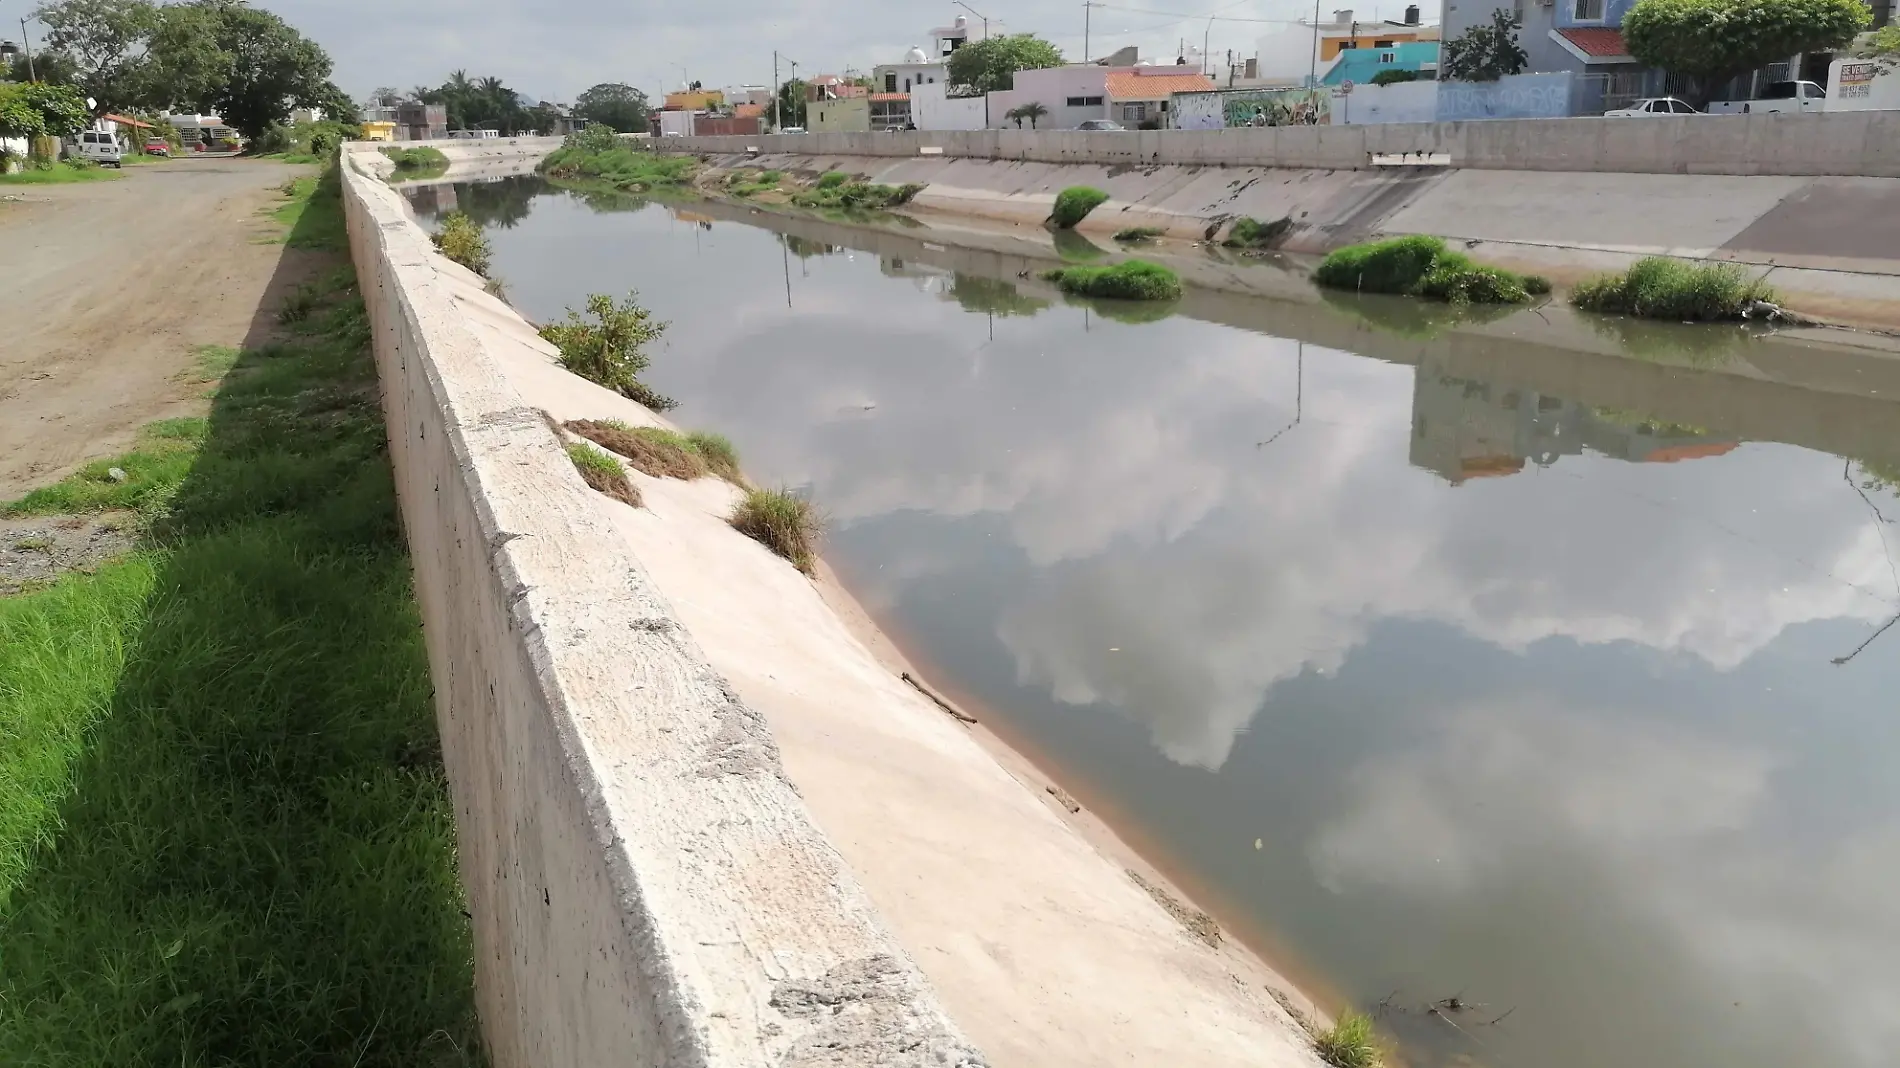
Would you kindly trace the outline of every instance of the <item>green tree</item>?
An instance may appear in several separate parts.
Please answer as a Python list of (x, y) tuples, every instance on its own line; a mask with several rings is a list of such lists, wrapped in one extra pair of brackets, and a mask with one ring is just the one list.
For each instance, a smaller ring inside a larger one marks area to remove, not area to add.
[(23, 52), (13, 59), (9, 67), (0, 70), (0, 80), (19, 82), (36, 81), (60, 85), (77, 85), (79, 78), (78, 63), (62, 51), (36, 49), (30, 64)]
[(1863, 0), (1639, 0), (1624, 18), (1623, 35), (1630, 54), (1642, 63), (1694, 79), (1696, 103), (1703, 103), (1732, 79), (1797, 53), (1829, 52), (1846, 45), (1871, 23), (1871, 11)]
[[(241, 0), (197, 0), (173, 7), (198, 9), (198, 14), (183, 12), (175, 14), (202, 19), (196, 24), (210, 35), (208, 43), (228, 57), (227, 75), (219, 81), (190, 86), (196, 98), (188, 101), (201, 111), (215, 113), (244, 135), (254, 138), (272, 125), (283, 122), (294, 107), (322, 107), (339, 97), (329, 79), (334, 65), (325, 51), (274, 14), (245, 5)], [(215, 60), (201, 56), (199, 69), (216, 69)]]
[(1900, 24), (1890, 24), (1873, 35), (1868, 45), (1869, 50), (1874, 56), (1891, 57), (1900, 57)]
[(805, 127), (807, 117), (807, 83), (801, 79), (791, 79), (781, 84), (778, 94), (778, 120), (783, 127)]
[(1048, 114), (1047, 107), (1039, 102), (1033, 101), (1012, 109), (1005, 114), (1005, 118), (1015, 122), (1020, 130), (1025, 119), (1028, 120), (1032, 129), (1036, 128), (1037, 121)]
[(0, 137), (30, 139), (65, 137), (90, 126), (92, 116), (80, 91), (73, 86), (57, 86), (40, 83), (0, 83)]
[(147, 45), (160, 20), (158, 8), (147, 0), (52, 0), (34, 10), (34, 17), (47, 26), (46, 47), (70, 57), (75, 66), (75, 82), (85, 95), (94, 98), (99, 112), (128, 110), (143, 101), (146, 75)]
[(1000, 36), (968, 44), (953, 52), (947, 62), (946, 82), (952, 87), (967, 94), (976, 95), (1013, 88), (1013, 76), (1018, 70), (1052, 68), (1064, 63), (1061, 52), (1048, 42), (1029, 34)]
[(1418, 72), (1409, 70), (1389, 69), (1377, 72), (1371, 79), (1371, 85), (1380, 86), (1415, 81), (1418, 77)]
[(651, 109), (647, 96), (641, 90), (622, 83), (601, 83), (583, 92), (576, 101), (573, 111), (575, 119), (590, 123), (602, 123), (621, 133), (643, 132), (649, 129)]
[(1442, 73), (1448, 80), (1487, 82), (1520, 73), (1528, 62), (1528, 55), (1518, 42), (1518, 31), (1522, 26), (1522, 17), (1504, 9), (1493, 11), (1491, 25), (1472, 27), (1459, 37), (1443, 45)]

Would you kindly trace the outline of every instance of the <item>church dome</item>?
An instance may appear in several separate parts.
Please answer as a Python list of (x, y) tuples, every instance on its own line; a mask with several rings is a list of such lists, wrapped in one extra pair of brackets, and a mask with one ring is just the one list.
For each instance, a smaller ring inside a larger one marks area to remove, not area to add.
[(905, 55), (904, 62), (911, 64), (921, 64), (929, 62), (927, 55), (920, 47), (913, 47)]

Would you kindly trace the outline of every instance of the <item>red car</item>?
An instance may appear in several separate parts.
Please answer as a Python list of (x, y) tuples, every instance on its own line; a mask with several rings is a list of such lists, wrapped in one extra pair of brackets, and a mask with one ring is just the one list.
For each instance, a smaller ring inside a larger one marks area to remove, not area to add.
[(170, 145), (165, 139), (154, 138), (146, 141), (143, 146), (144, 153), (157, 156), (170, 157)]

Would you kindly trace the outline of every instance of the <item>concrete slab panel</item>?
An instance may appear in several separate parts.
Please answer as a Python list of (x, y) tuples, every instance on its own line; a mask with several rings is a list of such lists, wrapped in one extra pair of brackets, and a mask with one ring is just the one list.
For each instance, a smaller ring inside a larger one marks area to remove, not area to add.
[(1900, 258), (1900, 178), (1820, 178), (1805, 181), (1802, 186), (1722, 245), (1722, 251), (1734, 257), (1805, 266), (1851, 270), (1869, 270), (1866, 261), (1883, 261), (1889, 264)]

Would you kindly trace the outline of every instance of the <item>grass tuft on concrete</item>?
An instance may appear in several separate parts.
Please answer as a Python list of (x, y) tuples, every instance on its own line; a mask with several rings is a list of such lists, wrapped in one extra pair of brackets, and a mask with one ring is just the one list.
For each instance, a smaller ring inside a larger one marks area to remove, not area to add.
[(1131, 259), (1112, 266), (1081, 266), (1053, 269), (1043, 272), (1042, 277), (1057, 284), (1064, 292), (1075, 295), (1122, 300), (1151, 301), (1179, 300), (1183, 291), (1178, 275), (1167, 267), (1140, 259)]
[(454, 211), (441, 218), (440, 228), (430, 236), (433, 246), (446, 257), (485, 279), (488, 275), (492, 255), (490, 246), (480, 226), (466, 212)]
[(1092, 187), (1074, 186), (1063, 189), (1055, 199), (1049, 219), (1051, 225), (1057, 229), (1072, 229), (1084, 219), (1096, 208), (1109, 199), (1108, 194)]
[(792, 563), (803, 573), (812, 574), (815, 566), (816, 550), (822, 524), (810, 502), (784, 489), (752, 489), (738, 503), (728, 521), (736, 529)]
[(1371, 1017), (1361, 1013), (1348, 1013), (1340, 1018), (1331, 1029), (1320, 1032), (1314, 1037), (1315, 1050), (1322, 1061), (1333, 1068), (1378, 1068), (1382, 1063), (1382, 1056), (1374, 1037)]
[(651, 477), (691, 480), (712, 474), (735, 484), (743, 484), (736, 451), (728, 440), (720, 435), (704, 432), (685, 434), (661, 427), (631, 425), (621, 420), (573, 420), (564, 424), (564, 429), (595, 443), (626, 459), (634, 468)]
[(829, 172), (822, 177), (816, 188), (792, 194), (791, 203), (796, 206), (810, 208), (882, 210), (898, 207), (911, 201), (925, 186), (913, 183), (896, 187), (855, 181), (827, 181), (835, 176), (846, 177), (839, 172)]
[(1133, 243), (1150, 242), (1165, 236), (1166, 231), (1157, 227), (1131, 227), (1116, 232), (1113, 236), (1114, 241), (1125, 243)]
[(712, 473), (726, 481), (741, 486), (744, 481), (737, 452), (731, 441), (723, 435), (702, 431), (694, 431), (687, 434), (687, 442), (706, 464)]
[[(270, 350), (242, 352), (205, 418), (153, 424), (136, 449), (6, 506), (9, 513), (139, 507), (140, 544), (132, 554), (32, 593), (0, 600), (0, 998), (0, 1065), (322, 1065), (472, 1067), (482, 1062), (472, 991), (472, 945), (457, 873), (453, 810), (439, 752), (428, 669), (400, 525), (360, 300), (346, 286), (307, 318), (314, 331)], [(113, 466), (128, 472), (125, 483), (98, 476)], [(323, 218), (314, 205), (300, 217), (314, 226)]]
[(638, 491), (627, 477), (625, 469), (616, 458), (585, 442), (577, 442), (566, 445), (567, 455), (588, 486), (605, 495), (634, 507), (639, 507), (642, 503)]
[(447, 156), (439, 150), (431, 147), (422, 146), (411, 148), (386, 148), (381, 150), (383, 155), (390, 159), (398, 172), (432, 170), (438, 168), (446, 170), (449, 164)]
[(1585, 310), (1653, 319), (1681, 321), (1740, 321), (1753, 301), (1776, 302), (1775, 292), (1759, 279), (1750, 279), (1743, 267), (1730, 263), (1693, 263), (1661, 257), (1646, 257), (1621, 274), (1599, 276), (1573, 288), (1570, 299), (1575, 306)]
[(1290, 217), (1264, 222), (1248, 217), (1243, 217), (1234, 223), (1222, 245), (1229, 248), (1252, 250), (1271, 248), (1293, 225)]
[(1525, 303), (1530, 297), (1522, 279), (1510, 272), (1477, 264), (1459, 252), (1449, 250), (1442, 239), (1424, 235), (1413, 235), (1376, 242), (1347, 246), (1330, 253), (1315, 270), (1314, 281), (1321, 286), (1364, 293), (1380, 293), (1410, 296), (1460, 305), (1479, 303), (1506, 304)]

